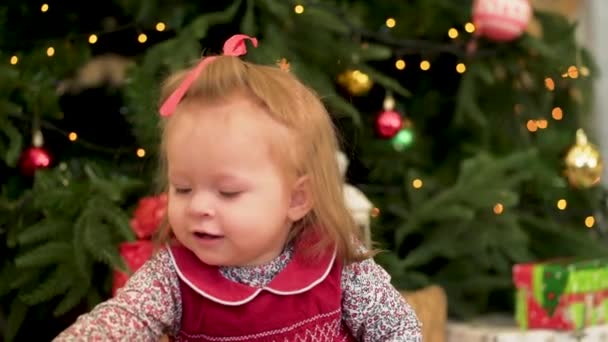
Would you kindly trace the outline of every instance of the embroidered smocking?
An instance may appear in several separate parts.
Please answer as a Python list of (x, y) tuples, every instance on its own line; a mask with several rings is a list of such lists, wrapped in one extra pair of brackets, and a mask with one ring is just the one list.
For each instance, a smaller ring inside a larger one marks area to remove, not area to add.
[(212, 342), (223, 342), (246, 341), (270, 337), (275, 335), (283, 341), (287, 334), (317, 321), (317, 323), (303, 331), (293, 334), (293, 341), (328, 341), (327, 338), (332, 338), (340, 335), (341, 317), (341, 308), (327, 313), (320, 314), (304, 320), (295, 323), (289, 326), (278, 329), (271, 330), (249, 335), (235, 336), (218, 337), (202, 334), (190, 334), (180, 331), (178, 340), (184, 337), (188, 339), (201, 339)]

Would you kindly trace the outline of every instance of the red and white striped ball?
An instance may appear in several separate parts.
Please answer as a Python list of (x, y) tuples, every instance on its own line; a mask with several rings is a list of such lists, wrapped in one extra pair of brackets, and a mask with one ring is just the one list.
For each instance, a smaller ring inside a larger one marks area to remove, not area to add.
[(474, 0), (472, 16), (476, 31), (476, 34), (497, 42), (509, 42), (521, 36), (526, 29), (532, 17), (532, 8), (528, 0)]

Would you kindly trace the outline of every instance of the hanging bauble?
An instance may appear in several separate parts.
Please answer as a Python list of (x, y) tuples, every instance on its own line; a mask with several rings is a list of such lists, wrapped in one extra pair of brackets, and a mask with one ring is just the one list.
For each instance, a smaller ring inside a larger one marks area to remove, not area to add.
[(18, 167), (22, 175), (30, 177), (33, 176), (37, 170), (49, 167), (52, 161), (51, 154), (43, 146), (43, 140), (41, 131), (35, 131), (33, 137), (33, 142), (31, 146), (22, 151), (18, 163)]
[(521, 36), (529, 25), (532, 15), (532, 8), (528, 0), (474, 0), (472, 16), (476, 34), (497, 42), (509, 42)]
[(45, 148), (41, 147), (30, 146), (22, 152), (19, 161), (18, 165), (20, 170), (23, 175), (28, 176), (33, 176), (36, 170), (49, 167), (51, 162), (51, 157), (49, 152)]
[(408, 119), (404, 117), (403, 122), (402, 129), (391, 139), (392, 145), (395, 150), (400, 152), (411, 146), (414, 141), (414, 135), (412, 122)]
[(376, 131), (378, 135), (382, 138), (387, 139), (394, 137), (399, 131), (403, 126), (403, 119), (401, 114), (395, 110), (395, 100), (391, 94), (387, 94), (383, 102), (383, 109), (376, 118), (375, 125)]
[(582, 129), (578, 129), (576, 133), (576, 143), (568, 151), (565, 158), (565, 166), (566, 164), (565, 174), (571, 186), (578, 188), (589, 188), (598, 184), (600, 180), (603, 168), (603, 162), (598, 148), (594, 145), (588, 142), (587, 136)]
[(368, 75), (357, 69), (352, 70), (347, 70), (338, 75), (337, 80), (338, 84), (345, 88), (350, 94), (357, 96), (361, 96), (367, 94), (373, 85), (373, 81)]
[(376, 128), (378, 135), (382, 138), (388, 139), (393, 137), (399, 132), (403, 125), (403, 119), (400, 113), (394, 110), (384, 111), (380, 112), (376, 119)]

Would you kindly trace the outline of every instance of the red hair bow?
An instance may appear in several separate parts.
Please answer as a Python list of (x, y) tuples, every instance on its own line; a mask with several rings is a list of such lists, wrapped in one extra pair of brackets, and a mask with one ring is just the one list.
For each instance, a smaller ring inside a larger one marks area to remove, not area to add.
[[(202, 59), (194, 69), (193, 68), (176, 90), (169, 96), (160, 108), (160, 112), (161, 116), (170, 116), (175, 110), (177, 106), (191, 85), (206, 65), (207, 65), (217, 57), (211, 56)], [(250, 40), (255, 47), (257, 47), (258, 42), (256, 38), (241, 34), (237, 34), (228, 39), (224, 44), (223, 49), (223, 55), (232, 56), (239, 56), (243, 55), (248, 51), (244, 40)]]

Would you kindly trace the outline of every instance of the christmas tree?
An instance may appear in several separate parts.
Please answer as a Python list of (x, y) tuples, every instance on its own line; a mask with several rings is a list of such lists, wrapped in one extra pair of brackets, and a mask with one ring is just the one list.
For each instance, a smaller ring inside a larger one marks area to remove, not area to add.
[(129, 220), (140, 197), (157, 193), (158, 87), (164, 74), (190, 65), (204, 54), (218, 54), (225, 39), (238, 32), (258, 37), (261, 44), (244, 58), (264, 64), (282, 63), (320, 94), (331, 112), (351, 162), (347, 177), (373, 200), (373, 237), (384, 251), (376, 258), (391, 274), (396, 287), (407, 290), (438, 283), (447, 290), (452, 317), (463, 318), (491, 311), (511, 312), (513, 304), (511, 270), (514, 263), (563, 256), (590, 258), (606, 254), (603, 240), (605, 191), (599, 183), (602, 162), (593, 145), (593, 131), (584, 125), (589, 118), (593, 79), (598, 72), (591, 56), (575, 39), (576, 24), (557, 14), (530, 9), (528, 1), (462, 1), (440, 0), (410, 1), (314, 1), (244, 0), (221, 2), (116, 0), (108, 2), (22, 2), (0, 6), (0, 131), (2, 195), (0, 201), (0, 328), (6, 339), (48, 339), (110, 294), (114, 269), (126, 269), (118, 249), (119, 243), (136, 239)]

